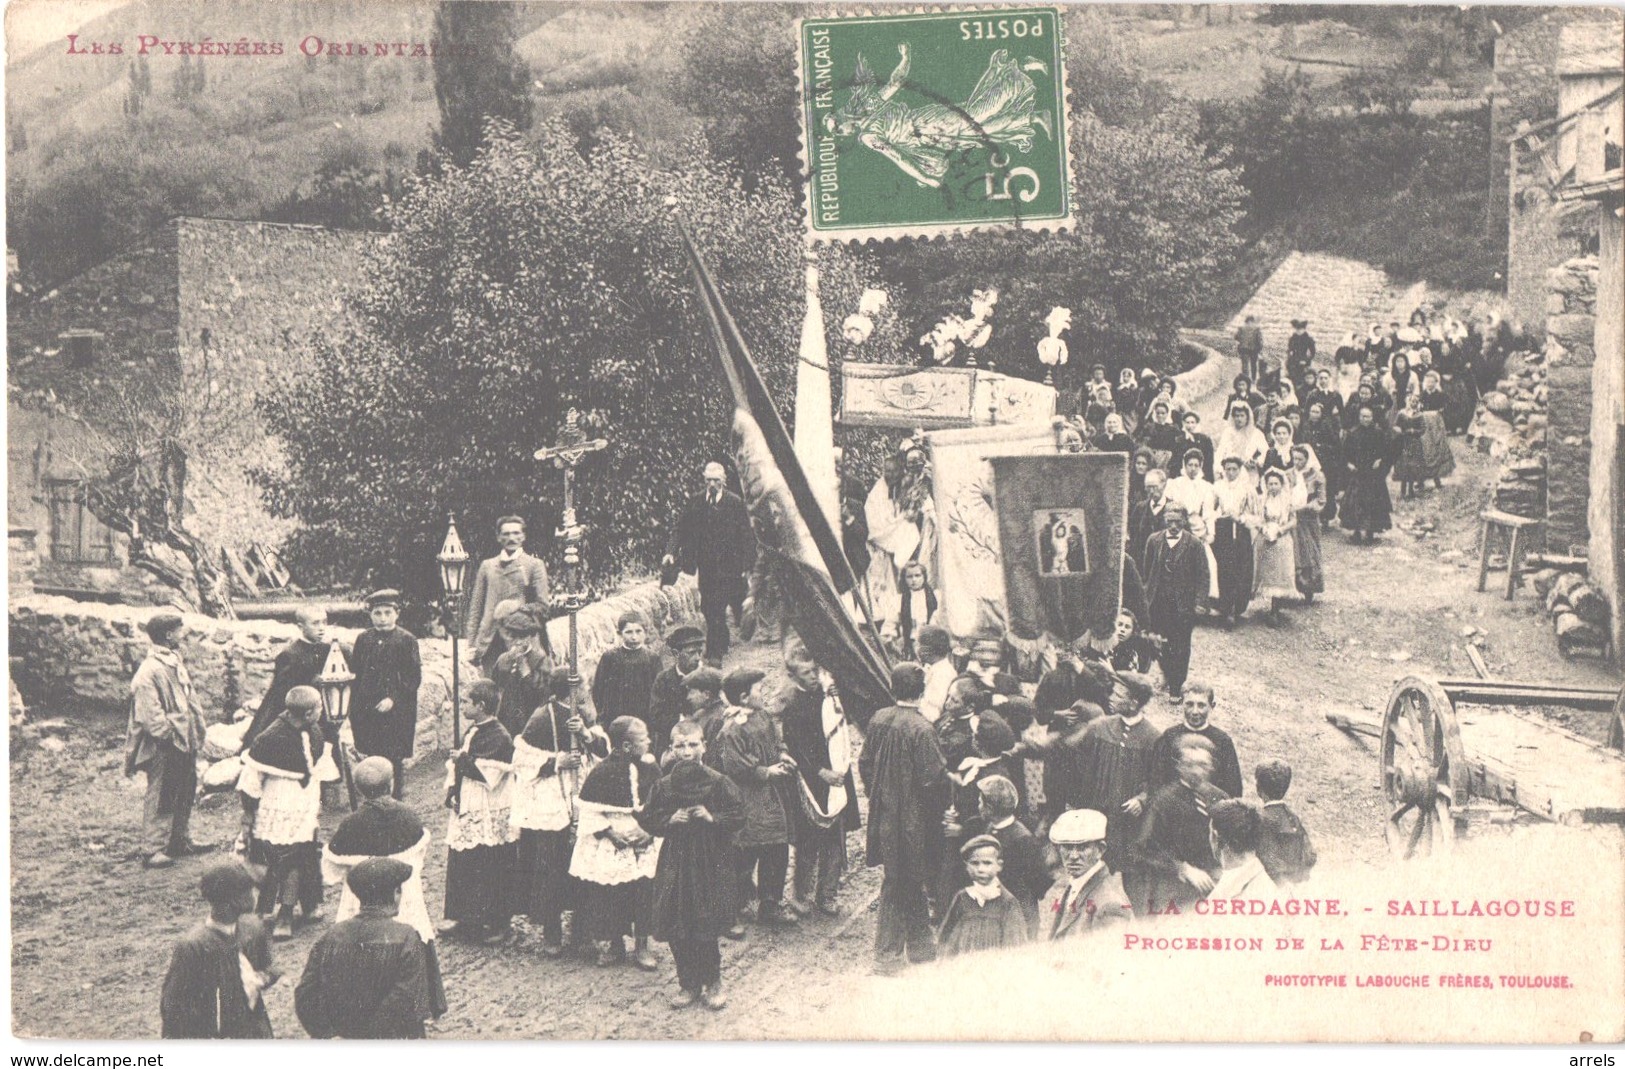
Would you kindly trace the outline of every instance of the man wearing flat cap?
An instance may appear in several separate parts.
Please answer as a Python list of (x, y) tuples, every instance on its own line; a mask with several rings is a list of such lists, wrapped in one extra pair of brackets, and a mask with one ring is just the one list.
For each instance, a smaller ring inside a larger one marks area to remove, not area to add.
[(263, 923), (254, 914), (255, 879), (238, 860), (215, 863), (201, 875), (201, 894), (209, 906), (209, 915), (184, 935), (175, 946), (161, 992), (161, 1037), (167, 1039), (269, 1039), (274, 1035), (261, 993), (277, 980)]
[(146, 772), (143, 834), (147, 868), (167, 867), (177, 858), (206, 852), (213, 847), (193, 844), (189, 835), (189, 824), (197, 783), (195, 756), (204, 735), (203, 719), (195, 703), (190, 676), (178, 651), (184, 620), (178, 612), (166, 609), (157, 611), (144, 626), (154, 646), (131, 680), (126, 775)]
[(335, 921), (342, 923), (361, 913), (361, 902), (347, 880), (353, 869), (374, 858), (387, 858), (407, 865), (413, 870), (403, 885), (397, 919), (415, 929), (425, 944), (429, 1005), (433, 1016), (442, 1016), (447, 1007), (435, 944), (435, 928), (427, 910), (422, 885), (422, 872), (431, 836), (417, 812), (391, 797), (392, 769), (387, 759), (370, 756), (357, 764), (352, 775), (356, 788), (364, 800), (356, 812), (346, 817), (334, 833), (321, 858), (324, 882), (343, 888)]
[(648, 725), (651, 736), (651, 752), (659, 758), (667, 752), (672, 728), (689, 710), (684, 679), (702, 666), (705, 649), (705, 636), (703, 631), (691, 625), (681, 625), (670, 630), (665, 637), (665, 644), (673, 660), (656, 675), (652, 688)]
[(517, 736), (524, 728), (533, 712), (550, 699), (549, 680), (555, 664), (546, 631), (549, 608), (542, 604), (525, 605), (510, 599), (497, 609), (499, 644), (504, 649), (487, 675), (496, 684), (499, 696), (498, 719), (511, 735)]
[(470, 645), (470, 657), (489, 676), (504, 648), (503, 638), (499, 632), (503, 606), (510, 601), (523, 605), (547, 606), (549, 602), (549, 582), (545, 562), (523, 551), (527, 529), (523, 518), (509, 515), (499, 518), (497, 529), (500, 553), (480, 563), (470, 597), (466, 619), (466, 638)]
[(671, 530), (662, 564), (668, 568), (675, 564), (686, 574), (697, 574), (702, 612), (707, 626), (706, 656), (710, 663), (720, 666), (730, 647), (727, 613), (731, 606), (737, 619), (742, 617), (748, 575), (756, 559), (756, 544), (748, 510), (741, 498), (726, 489), (726, 472), (720, 463), (710, 462), (703, 469), (704, 488), (688, 501), (676, 526)]
[(1095, 810), (1079, 809), (1061, 813), (1050, 827), (1049, 838), (1059, 853), (1064, 871), (1039, 904), (1038, 919), (1038, 937), (1050, 940), (1081, 937), (1114, 923), (1130, 920), (1133, 914), (1119, 875), (1108, 870), (1104, 860), (1108, 821), (1105, 815)]
[(404, 798), (403, 761), (412, 755), (417, 723), (417, 697), (421, 679), (421, 663), (418, 640), (409, 632), (398, 626), (400, 595), (395, 589), (382, 589), (367, 598), (372, 627), (357, 637), (351, 664), (355, 677), (350, 719), (356, 748), (362, 755), (386, 757), (393, 766), (394, 797)]
[(420, 1039), (425, 1037), (424, 1023), (429, 1014), (426, 947), (416, 928), (395, 919), (402, 897), (402, 887), (413, 874), (412, 866), (390, 858), (372, 858), (352, 868), (346, 882), (360, 904), (359, 914), (334, 926), (315, 944), (295, 993), (296, 1013), (307, 1032), (314, 1038), (374, 1039)]

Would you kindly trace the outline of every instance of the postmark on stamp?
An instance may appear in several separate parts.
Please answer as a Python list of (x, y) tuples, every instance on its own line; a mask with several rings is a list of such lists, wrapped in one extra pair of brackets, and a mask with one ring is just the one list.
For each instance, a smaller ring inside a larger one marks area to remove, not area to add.
[(1030, 226), (1058, 231), (1071, 225), (1074, 209), (1066, 119), (1066, 95), (1061, 16), (1054, 7), (1012, 7), (803, 19), (797, 24), (803, 149), (808, 171), (807, 224), (810, 239), (835, 241), (934, 236), (990, 226)]

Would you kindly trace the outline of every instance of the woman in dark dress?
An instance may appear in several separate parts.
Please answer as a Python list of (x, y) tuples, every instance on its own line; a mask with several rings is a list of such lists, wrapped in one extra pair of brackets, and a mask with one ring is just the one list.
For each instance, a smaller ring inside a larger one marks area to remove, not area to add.
[(1374, 541), (1375, 533), (1391, 529), (1391, 501), (1385, 480), (1392, 464), (1392, 446), (1390, 433), (1377, 423), (1375, 411), (1368, 403), (1358, 407), (1358, 423), (1344, 441), (1344, 457), (1347, 474), (1347, 483), (1341, 506), (1341, 526), (1353, 533), (1353, 541)]
[(1322, 521), (1328, 524), (1335, 518), (1338, 496), (1344, 488), (1345, 470), (1343, 458), (1342, 432), (1337, 420), (1328, 418), (1320, 406), (1312, 403), (1300, 437), (1312, 446), (1321, 464), (1327, 485), (1327, 503), (1322, 512)]
[(1132, 433), (1132, 425), (1137, 425), (1141, 401), (1140, 390), (1132, 368), (1124, 367), (1121, 372), (1119, 383), (1114, 393), (1115, 409), (1123, 418), (1126, 426)]

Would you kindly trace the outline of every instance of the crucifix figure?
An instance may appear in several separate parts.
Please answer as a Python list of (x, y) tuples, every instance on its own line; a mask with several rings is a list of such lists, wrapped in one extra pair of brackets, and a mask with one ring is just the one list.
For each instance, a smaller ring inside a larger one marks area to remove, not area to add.
[[(579, 715), (578, 613), (584, 604), (580, 581), (580, 543), (586, 528), (577, 522), (573, 496), (573, 476), (575, 468), (591, 453), (606, 449), (610, 443), (604, 439), (589, 439), (580, 425), (580, 412), (572, 406), (568, 411), (554, 446), (537, 450), (533, 459), (550, 462), (564, 472), (565, 486), (564, 504), (560, 528), (554, 533), (563, 541), (565, 570), (562, 593), (558, 602), (569, 614), (569, 661), (572, 717)], [(571, 749), (575, 749), (575, 740), (571, 739)]]

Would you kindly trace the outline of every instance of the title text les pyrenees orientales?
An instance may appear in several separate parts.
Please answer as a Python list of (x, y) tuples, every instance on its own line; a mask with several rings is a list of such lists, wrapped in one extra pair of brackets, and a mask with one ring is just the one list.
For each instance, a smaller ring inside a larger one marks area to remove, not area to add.
[[(1476, 899), (1394, 899), (1385, 901), (1384, 914), (1390, 917), (1528, 918), (1572, 918), (1576, 916), (1575, 900), (1502, 898)], [(1351, 916), (1350, 905), (1341, 899), (1282, 898), (1278, 899), (1202, 899), (1187, 910), (1198, 915), (1246, 917), (1267, 916)], [(1155, 913), (1179, 914), (1181, 909), (1173, 907), (1166, 909), (1152, 909)]]
[(128, 54), (137, 56), (274, 57), (295, 52), (310, 57), (322, 56), (431, 58), (435, 56), (474, 57), (478, 49), (433, 41), (344, 41), (328, 40), (314, 34), (306, 35), (290, 48), (281, 41), (264, 41), (241, 37), (236, 39), (218, 40), (205, 36), (197, 40), (168, 39), (149, 34), (137, 34), (133, 44), (122, 40), (93, 41), (71, 33), (66, 40), (66, 54), (77, 56), (120, 56)]

